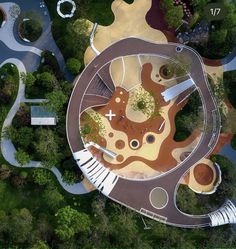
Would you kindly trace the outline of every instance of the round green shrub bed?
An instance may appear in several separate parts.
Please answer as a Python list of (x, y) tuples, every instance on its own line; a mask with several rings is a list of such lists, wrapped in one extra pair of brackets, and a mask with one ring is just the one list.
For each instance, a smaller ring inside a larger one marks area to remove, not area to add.
[(32, 20), (33, 19), (29, 20), (23, 20), (20, 24), (19, 30), (20, 34), (20, 36), (24, 39), (26, 39), (30, 41), (30, 42), (34, 42), (35, 41), (41, 36), (42, 32), (42, 27), (41, 23), (36, 20)]
[(174, 71), (172, 67), (168, 65), (165, 65), (161, 66), (161, 67), (159, 72), (161, 76), (161, 77), (165, 79), (169, 79), (173, 77), (174, 73)]
[(65, 2), (61, 4), (60, 9), (62, 14), (67, 15), (65, 14), (70, 14), (72, 10), (73, 6), (72, 4), (68, 2)]
[(68, 59), (66, 64), (69, 71), (74, 75), (75, 75), (79, 74), (81, 66), (81, 64), (79, 60), (75, 58), (70, 58)]
[(231, 141), (231, 145), (234, 150), (236, 150), (236, 135), (235, 133)]

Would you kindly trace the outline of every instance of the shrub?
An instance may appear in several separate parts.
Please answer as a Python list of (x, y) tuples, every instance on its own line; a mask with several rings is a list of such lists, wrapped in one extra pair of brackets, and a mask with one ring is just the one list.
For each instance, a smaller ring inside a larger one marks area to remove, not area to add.
[(72, 74), (76, 75), (80, 72), (81, 64), (79, 60), (74, 58), (69, 58), (71, 59), (68, 59), (66, 64), (68, 69)]
[(16, 151), (14, 155), (17, 162), (22, 166), (28, 164), (30, 161), (30, 157), (27, 153), (20, 149), (17, 151)]

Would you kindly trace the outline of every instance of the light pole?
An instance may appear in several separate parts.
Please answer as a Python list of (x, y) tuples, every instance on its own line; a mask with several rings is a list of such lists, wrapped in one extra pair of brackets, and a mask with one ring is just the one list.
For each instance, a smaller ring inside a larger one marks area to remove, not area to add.
[(144, 226), (144, 230), (150, 230), (151, 228), (150, 226), (149, 228), (143, 218), (143, 216), (141, 216), (141, 218), (143, 222)]

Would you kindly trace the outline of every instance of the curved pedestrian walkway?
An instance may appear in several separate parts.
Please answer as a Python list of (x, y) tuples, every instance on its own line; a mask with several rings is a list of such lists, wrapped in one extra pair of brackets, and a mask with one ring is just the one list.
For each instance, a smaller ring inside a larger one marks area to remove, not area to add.
[(17, 42), (14, 36), (14, 32), (13, 29), (15, 21), (18, 15), (17, 14), (13, 15), (13, 9), (20, 8), (19, 6), (14, 3), (10, 2), (6, 2), (8, 3), (1, 3), (1, 6), (6, 13), (7, 15), (7, 21), (3, 28), (0, 29), (0, 39), (6, 46), (12, 50), (17, 51), (31, 52), (36, 54), (39, 56), (41, 56), (42, 50), (32, 46), (25, 46)]
[[(22, 12), (33, 11), (35, 12), (42, 18), (43, 30), (42, 34), (38, 40), (30, 43), (33, 46), (41, 50), (48, 50), (52, 52), (55, 56), (58, 62), (60, 69), (63, 73), (68, 81), (73, 81), (74, 77), (67, 69), (64, 58), (55, 41), (53, 37), (51, 29), (52, 29), (52, 22), (50, 18), (49, 12), (46, 6), (47, 5), (41, 6), (39, 1), (35, 0), (14, 0), (15, 3), (20, 6), (20, 8)], [(18, 35), (18, 28), (17, 23), (16, 21), (13, 27), (13, 33), (16, 41), (20, 44), (24, 45), (25, 43)]]
[[(7, 116), (3, 124), (1, 135), (2, 139), (1, 140), (1, 151), (4, 158), (7, 162), (13, 166), (17, 167), (26, 168), (44, 168), (41, 163), (42, 162), (36, 161), (30, 161), (27, 165), (21, 166), (15, 159), (14, 153), (15, 154), (16, 150), (11, 140), (7, 139), (3, 135), (5, 128), (11, 125), (13, 119), (20, 107), (20, 103), (28, 102), (37, 103), (45, 101), (44, 99), (33, 100), (29, 99), (25, 99), (24, 95), (25, 91), (25, 85), (20, 77), (19, 84), (18, 93), (16, 99)], [(63, 181), (61, 172), (54, 166), (50, 170), (56, 177), (58, 181), (64, 190), (72, 194), (76, 194), (76, 195), (88, 193), (89, 192), (84, 186), (82, 182), (71, 185), (69, 185)], [(1, 68), (5, 64), (10, 63), (14, 64), (18, 68), (19, 74), (26, 73), (25, 65), (19, 60), (14, 58), (10, 58), (3, 62), (0, 66)]]

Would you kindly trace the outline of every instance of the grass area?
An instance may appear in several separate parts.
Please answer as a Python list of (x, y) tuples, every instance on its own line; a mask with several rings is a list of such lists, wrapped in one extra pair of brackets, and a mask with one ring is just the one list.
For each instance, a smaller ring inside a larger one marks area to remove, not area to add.
[[(14, 102), (17, 95), (19, 84), (19, 74), (18, 70), (16, 66), (12, 66), (12, 64), (6, 64), (0, 69), (4, 69), (7, 75), (12, 76), (12, 78), (10, 78), (14, 81), (12, 82), (13, 86), (12, 94), (10, 103), (5, 104), (7, 105), (0, 104), (0, 128), (2, 131), (2, 126), (5, 119), (8, 113)], [(6, 163), (0, 151), (0, 164), (5, 163)]]

